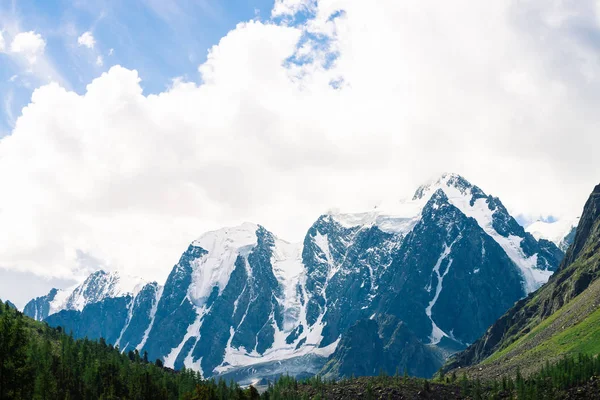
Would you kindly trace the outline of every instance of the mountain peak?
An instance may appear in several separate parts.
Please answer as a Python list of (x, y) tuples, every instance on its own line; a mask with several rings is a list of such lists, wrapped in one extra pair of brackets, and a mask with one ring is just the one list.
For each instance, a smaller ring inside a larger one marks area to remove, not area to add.
[(240, 225), (206, 232), (193, 242), (192, 246), (199, 247), (206, 252), (193, 261), (192, 282), (190, 289), (191, 297), (197, 305), (204, 304), (212, 292), (213, 288), (217, 286), (220, 292), (225, 288), (235, 267), (235, 263), (239, 256), (246, 257), (258, 243), (261, 226), (253, 223), (246, 222)]
[(143, 287), (146, 283), (144, 279), (114, 271), (107, 272), (103, 270), (98, 270), (88, 276), (82, 284), (70, 290), (62, 291), (60, 296), (55, 296), (51, 306), (55, 309), (73, 309), (81, 311), (87, 304), (94, 303), (108, 297), (119, 297), (129, 295), (135, 296)]
[(461, 192), (464, 196), (470, 189), (477, 188), (462, 176), (455, 173), (443, 173), (440, 177), (420, 186), (416, 191), (413, 197), (413, 200), (417, 200), (422, 199), (429, 194), (434, 193), (437, 189), (454, 188)]
[(218, 248), (238, 248), (255, 245), (257, 242), (257, 238), (256, 233), (260, 227), (260, 225), (248, 222), (245, 222), (237, 226), (228, 227), (206, 232), (193, 242), (194, 246), (200, 247), (209, 252), (210, 252)]

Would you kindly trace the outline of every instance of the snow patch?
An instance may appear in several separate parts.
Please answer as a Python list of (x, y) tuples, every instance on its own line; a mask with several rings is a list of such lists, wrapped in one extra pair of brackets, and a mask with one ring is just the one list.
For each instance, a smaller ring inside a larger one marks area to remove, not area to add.
[(58, 290), (53, 300), (49, 304), (49, 310), (48, 315), (54, 314), (64, 309), (68, 298), (73, 292), (77, 287), (77, 285), (65, 290)]
[(449, 259), (448, 264), (444, 272), (441, 275), (440, 268), (442, 263), (450, 254), (454, 244), (462, 238), (459, 235), (449, 246), (444, 243), (444, 248), (433, 269), (429, 285), (426, 291), (430, 292), (432, 288), (433, 273), (435, 273), (437, 280), (436, 290), (433, 298), (429, 303), (425, 311), (432, 324), (432, 332), (430, 338), (430, 344), (438, 344), (444, 336), (448, 337), (448, 335), (439, 328), (432, 318), (432, 309), (435, 304), (436, 303), (443, 288), (443, 279), (448, 273), (452, 265), (453, 259)]
[(282, 240), (276, 239), (273, 251), (271, 262), (274, 274), (282, 288), (283, 298), (279, 299), (284, 311), (283, 332), (291, 332), (297, 324), (301, 313), (302, 303), (299, 295), (297, 291), (298, 284), (305, 273), (305, 269), (302, 260), (302, 243), (292, 244)]
[(251, 223), (245, 223), (237, 227), (226, 228), (206, 233), (193, 242), (194, 246), (200, 247), (209, 253), (191, 262), (193, 266), (192, 281), (188, 291), (189, 297), (196, 306), (204, 306), (214, 287), (218, 287), (220, 295), (228, 282), (238, 256), (247, 256), (257, 244), (256, 232), (259, 226)]
[(335, 213), (330, 215), (334, 221), (346, 228), (359, 227), (357, 226), (366, 227), (375, 226), (385, 233), (406, 235), (411, 231), (420, 219), (422, 209), (427, 201), (419, 200), (404, 200), (402, 201), (387, 203), (383, 203), (371, 212), (361, 213)]
[(575, 218), (566, 218), (553, 222), (537, 221), (526, 227), (526, 231), (532, 234), (537, 240), (542, 239), (548, 240), (560, 247), (564, 239), (571, 231), (575, 227), (579, 225), (579, 217)]
[(82, 284), (74, 286), (66, 290), (59, 290), (50, 305), (48, 316), (63, 310), (73, 310), (82, 311), (85, 306), (89, 304), (99, 302), (107, 298), (113, 298), (129, 296), (135, 297), (139, 292), (147, 283), (144, 279), (120, 273), (119, 271), (114, 271), (107, 273), (103, 271), (97, 271), (89, 276)]
[(192, 324), (188, 326), (186, 333), (178, 346), (172, 349), (168, 355), (164, 357), (164, 364), (166, 367), (173, 368), (176, 361), (178, 357), (181, 352), (183, 347), (189, 339), (193, 337), (198, 338), (200, 329), (205, 312), (205, 309), (200, 310), (196, 309), (197, 315), (195, 320)]
[(141, 351), (145, 345), (147, 341), (152, 328), (153, 328), (159, 302), (163, 292), (164, 288), (163, 286), (159, 286), (156, 291), (155, 298), (152, 308), (150, 312), (150, 321), (148, 326), (144, 333), (143, 337), (140, 343), (136, 347), (137, 351)]

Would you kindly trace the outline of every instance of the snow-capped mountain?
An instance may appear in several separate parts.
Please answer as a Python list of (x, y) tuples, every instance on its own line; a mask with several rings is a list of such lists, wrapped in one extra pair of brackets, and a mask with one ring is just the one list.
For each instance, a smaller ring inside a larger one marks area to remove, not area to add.
[(530, 233), (538, 240), (543, 239), (551, 241), (555, 244), (565, 253), (567, 249), (574, 240), (576, 229), (579, 223), (579, 217), (574, 218), (566, 218), (551, 222), (539, 220), (527, 226), (526, 231)]
[[(456, 174), (446, 174), (429, 184), (421, 186), (410, 200), (358, 214), (333, 213), (320, 216), (308, 230), (303, 243), (287, 243), (259, 225), (249, 223), (204, 234), (190, 245), (172, 270), (164, 286), (149, 284), (124, 296), (90, 294), (84, 289), (71, 291), (68, 296), (57, 292), (31, 302), (30, 315), (41, 316), (51, 325), (60, 325), (78, 336), (99, 337), (126, 349), (146, 350), (151, 359), (160, 358), (171, 368), (191, 367), (206, 376), (222, 375), (244, 382), (286, 372), (299, 376), (315, 374), (328, 362), (322, 372), (334, 376), (349, 374), (360, 365), (380, 365), (393, 373), (399, 366), (418, 376), (431, 375), (449, 354), (465, 347), (483, 333), (490, 324), (518, 300), (544, 283), (557, 267), (563, 254), (551, 241), (538, 241), (513, 219), (498, 198), (492, 197)], [(370, 336), (382, 339), (378, 350), (365, 354), (358, 349)]]
[(34, 299), (27, 303), (24, 309), (25, 314), (37, 320), (42, 320), (53, 314), (63, 310), (73, 310), (82, 311), (87, 304), (96, 303), (101, 301), (106, 298), (122, 297), (137, 294), (146, 283), (142, 278), (129, 276), (115, 271), (107, 273), (101, 270), (93, 273), (82, 283), (65, 290), (52, 289), (47, 295)]

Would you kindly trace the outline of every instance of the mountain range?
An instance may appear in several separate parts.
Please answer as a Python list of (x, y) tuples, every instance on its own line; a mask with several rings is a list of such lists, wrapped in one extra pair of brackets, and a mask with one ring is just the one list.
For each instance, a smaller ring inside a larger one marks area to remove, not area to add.
[(250, 223), (206, 233), (189, 245), (162, 285), (112, 272), (96, 271), (79, 286), (65, 290), (53, 289), (48, 295), (31, 300), (24, 309), (24, 314), (72, 332), (77, 337), (102, 338), (125, 351), (136, 349), (174, 369), (185, 367), (199, 371), (205, 376), (223, 376), (245, 384), (285, 373), (299, 377), (320, 373), (332, 377), (378, 374), (381, 370), (392, 373), (405, 370), (412, 375), (428, 377), (435, 373), (451, 355), (472, 345), (500, 317), (518, 301), (542, 286), (560, 266), (564, 246), (579, 236), (566, 232), (565, 237), (534, 235), (517, 223), (498, 198), (489, 195), (457, 174), (447, 174), (417, 189), (412, 199), (363, 213), (353, 214), (330, 213), (320, 216), (309, 228), (302, 243), (288, 243), (262, 226)]

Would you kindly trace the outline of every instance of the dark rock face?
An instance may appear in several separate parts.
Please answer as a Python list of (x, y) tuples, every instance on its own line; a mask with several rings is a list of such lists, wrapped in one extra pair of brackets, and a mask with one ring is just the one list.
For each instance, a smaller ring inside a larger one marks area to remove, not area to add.
[[(358, 320), (370, 316), (373, 311), (373, 300), (380, 290), (379, 286), (381, 275), (392, 262), (393, 253), (400, 243), (403, 237), (384, 232), (375, 226), (365, 229), (345, 228), (328, 216), (322, 216), (309, 230), (304, 243), (303, 261), (307, 269), (307, 283), (306, 287), (309, 297), (307, 311), (307, 318), (309, 325), (315, 323), (321, 314), (324, 325), (322, 347), (335, 342), (344, 331)], [(319, 244), (327, 246), (329, 250), (326, 255)], [(329, 274), (331, 279), (326, 280)]]
[(27, 303), (23, 311), (26, 316), (30, 317), (39, 321), (43, 320), (49, 315), (50, 304), (54, 299), (58, 291), (57, 289), (52, 289), (47, 295), (35, 298)]
[[(311, 295), (307, 303), (307, 321), (309, 325), (315, 324), (319, 316), (325, 312), (327, 278), (332, 264), (342, 264), (349, 241), (358, 230), (358, 228), (346, 228), (333, 221), (330, 216), (325, 215), (320, 217), (310, 229), (305, 237), (302, 256), (303, 262), (307, 270), (307, 274), (306, 289)], [(327, 249), (322, 249), (317, 238), (326, 238)]]
[[(359, 320), (344, 334), (339, 344), (321, 372), (326, 376), (339, 377), (364, 376), (375, 376), (383, 372), (389, 375), (400, 374), (406, 371), (410, 376), (428, 377), (432, 376), (442, 364), (444, 359), (442, 353), (435, 347), (424, 345), (410, 329), (403, 322), (392, 316), (384, 315), (377, 320), (365, 319)], [(418, 364), (414, 360), (419, 360)]]
[[(522, 288), (522, 280), (517, 269), (498, 244), (481, 229), (474, 220), (466, 217), (455, 207), (449, 203), (444, 193), (439, 190), (431, 199), (423, 210), (422, 219), (407, 237), (383, 279), (389, 284), (390, 290), (380, 295), (379, 311), (396, 316), (410, 327), (420, 339), (429, 344), (432, 338), (432, 319), (447, 336), (462, 343), (470, 343), (482, 334), (488, 326), (516, 301), (525, 294)], [(426, 313), (430, 305), (431, 320)]]
[[(231, 335), (230, 326), (239, 327), (246, 312), (250, 308), (250, 303), (254, 297), (256, 287), (249, 281), (245, 261), (239, 256), (235, 263), (235, 268), (226, 287), (221, 296), (217, 297), (209, 314), (205, 318), (200, 331), (200, 337), (204, 339), (194, 342), (193, 354), (198, 358), (205, 356), (202, 361), (202, 371), (211, 371), (223, 361), (226, 347)], [(256, 336), (246, 337), (239, 335), (235, 332), (233, 337), (238, 336), (238, 343), (245, 343), (251, 349), (256, 348)], [(265, 315), (257, 315), (253, 322), (257, 323), (258, 318), (262, 319)], [(240, 299), (236, 308), (235, 299)], [(246, 324), (245, 329), (249, 329)]]
[(103, 337), (109, 343), (116, 343), (119, 334), (127, 319), (127, 304), (131, 301), (131, 297), (121, 297), (119, 298), (110, 298), (106, 299), (101, 302), (87, 305), (82, 312), (71, 310), (64, 310), (50, 316), (45, 320), (49, 325), (54, 327), (59, 326), (63, 327), (66, 332), (72, 332), (73, 336), (77, 338), (98, 338)]
[(569, 248), (561, 265), (561, 269), (564, 269), (574, 262), (581, 254), (588, 240), (593, 237), (593, 230), (598, 220), (600, 213), (600, 185), (597, 185), (585, 205), (583, 213), (580, 219), (572, 245)]
[(119, 346), (121, 350), (126, 351), (133, 350), (143, 343), (144, 338), (150, 327), (150, 323), (153, 317), (152, 313), (156, 306), (162, 289), (156, 282), (146, 285), (132, 300), (128, 306), (128, 312), (126, 321), (120, 333), (119, 338), (115, 344)]
[(223, 362), (226, 349), (229, 339), (233, 348), (243, 347), (248, 350), (254, 350), (261, 355), (274, 344), (275, 326), (282, 331), (283, 327), (283, 309), (278, 300), (282, 295), (280, 286), (273, 272), (271, 261), (274, 239), (271, 233), (260, 226), (256, 232), (257, 244), (247, 256), (247, 263), (241, 255), (236, 259), (235, 268), (225, 289), (216, 299), (203, 321), (199, 337), (209, 339), (196, 341), (192, 355), (195, 360), (202, 358), (202, 371), (211, 371)]
[(574, 241), (577, 229), (577, 226), (574, 226), (570, 231), (563, 239), (560, 244), (559, 247), (561, 251), (566, 252), (570, 246)]
[(541, 238), (538, 242), (539, 246), (539, 252), (541, 255), (548, 263), (551, 268), (557, 269), (564, 256), (564, 252), (552, 242)]
[(354, 374), (357, 376), (373, 376), (377, 374), (384, 363), (383, 341), (379, 336), (377, 323), (373, 320), (366, 319), (356, 322), (343, 337), (334, 353), (325, 367), (323, 371), (326, 376), (329, 373), (334, 376), (344, 376), (348, 377)]
[(205, 255), (206, 251), (202, 248), (190, 245), (170, 274), (166, 282), (158, 304), (152, 327), (150, 331), (147, 343), (144, 349), (148, 352), (150, 359), (160, 358), (169, 354), (171, 350), (179, 345), (188, 328), (196, 320), (196, 313), (192, 303), (187, 296), (187, 291), (192, 281), (193, 261)]

